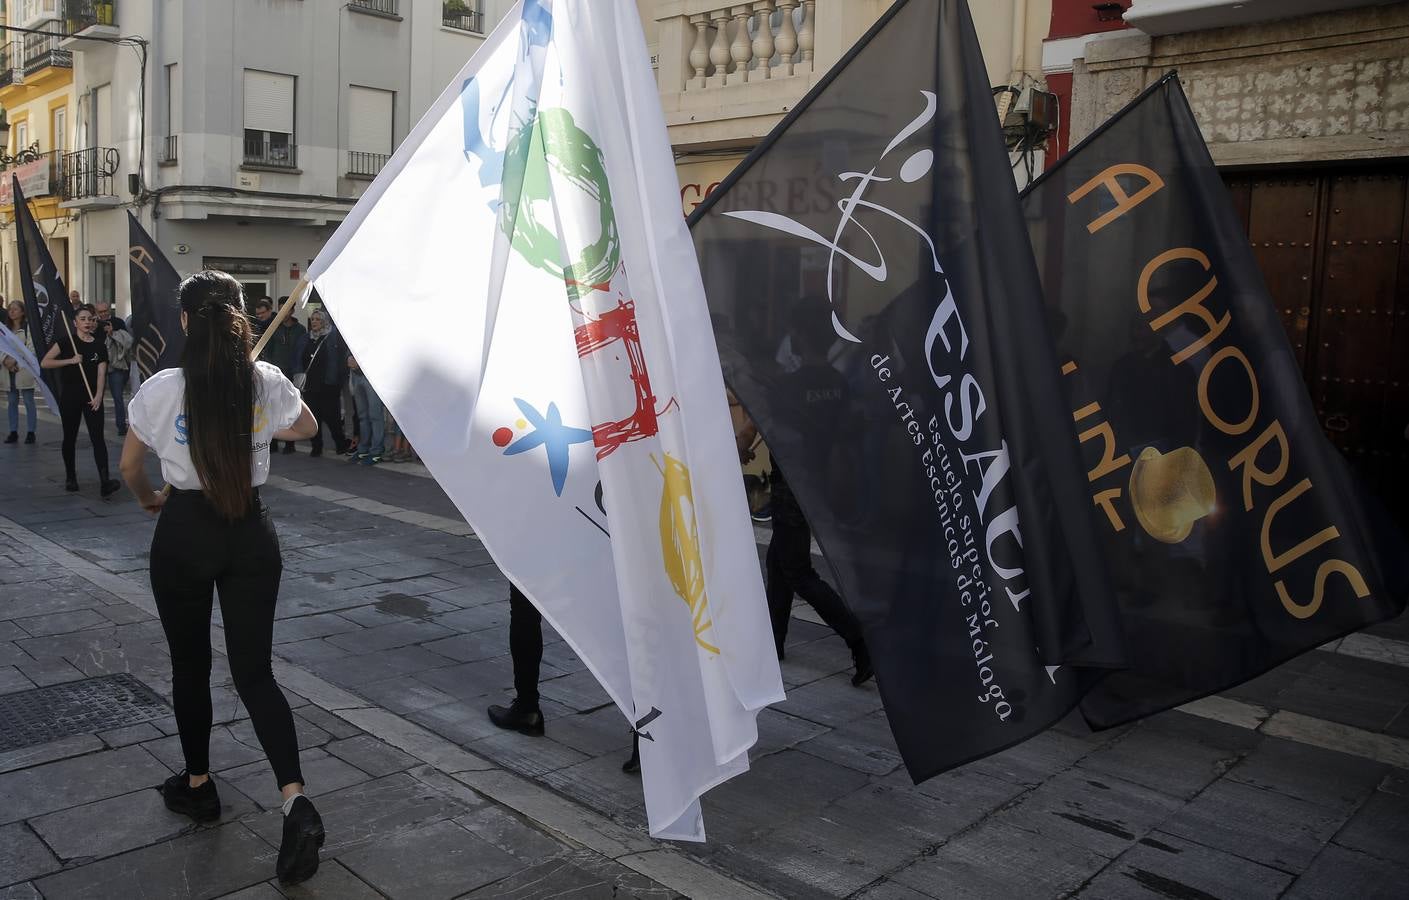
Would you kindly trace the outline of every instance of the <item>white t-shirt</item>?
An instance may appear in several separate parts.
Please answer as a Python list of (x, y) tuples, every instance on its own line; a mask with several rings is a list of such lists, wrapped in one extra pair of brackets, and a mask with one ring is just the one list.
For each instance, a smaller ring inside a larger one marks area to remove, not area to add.
[[(176, 489), (201, 490), (200, 481), (192, 462), (188, 445), (189, 433), (186, 426), (184, 374), (178, 367), (161, 370), (144, 382), (128, 404), (128, 425), (139, 439), (160, 456), (163, 478)], [(251, 461), (252, 485), (259, 486), (266, 482), (269, 472), (269, 447), (274, 433), (289, 427), (299, 418), (302, 408), (301, 394), (275, 365), (257, 361)]]

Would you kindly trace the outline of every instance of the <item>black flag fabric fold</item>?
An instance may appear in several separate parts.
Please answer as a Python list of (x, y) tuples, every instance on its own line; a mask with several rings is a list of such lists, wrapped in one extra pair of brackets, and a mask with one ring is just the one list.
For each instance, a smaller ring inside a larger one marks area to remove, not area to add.
[(180, 311), (177, 293), (181, 278), (136, 218), (129, 211), (129, 272), (132, 309), (131, 328), (134, 338), (134, 355), (144, 380), (161, 369), (178, 367), (185, 338), (180, 322)]
[[(74, 311), (64, 284), (21, 189), (18, 177), (12, 176), (13, 201), (16, 226), (17, 250), (21, 287), (26, 307), (26, 316), (36, 356), (41, 361), (58, 338), (68, 339)], [(55, 397), (60, 395), (60, 379), (53, 373), (57, 370), (45, 370), (45, 375)]]
[(1067, 413), (1076, 421), (1092, 509), (1118, 600), (1131, 666), (1096, 685), (1080, 707), (1095, 727), (1111, 726), (1228, 688), (1304, 651), (1405, 610), (1409, 548), (1377, 503), (1361, 501), (1345, 461), (1324, 436), (1293, 354), (1244, 232), (1177, 79), (1168, 75), (1025, 191), (1023, 203), (1054, 323)]
[(861, 621), (893, 732), (910, 774), (919, 780), (1026, 739), (1065, 715), (1105, 670), (1126, 662), (1072, 418), (1061, 390), (1038, 279), (969, 10), (964, 0), (900, 0), (690, 219), (727, 379), (757, 423), (812, 526), (846, 603)]

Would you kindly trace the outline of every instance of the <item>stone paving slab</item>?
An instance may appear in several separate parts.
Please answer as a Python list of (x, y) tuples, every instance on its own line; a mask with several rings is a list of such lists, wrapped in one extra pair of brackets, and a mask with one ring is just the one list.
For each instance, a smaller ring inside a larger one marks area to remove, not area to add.
[[(417, 877), (377, 852), (378, 841), (416, 833), (455, 837), (461, 831), (516, 862), (515, 875), (477, 887), (476, 897), (525, 891), (517, 877), (568, 895), (592, 896), (603, 868), (613, 886), (636, 891), (632, 876), (676, 877), (681, 864), (697, 879), (700, 862), (783, 896), (1021, 896), (1074, 891), (1080, 896), (1254, 896), (1291, 886), (1290, 897), (1329, 889), (1338, 870), (1368, 898), (1401, 868), (1409, 777), (1381, 761), (1406, 710), (1396, 645), (1338, 642), (1197, 707), (1094, 735), (1075, 717), (1017, 747), (915, 787), (901, 767), (873, 686), (852, 688), (847, 650), (824, 626), (794, 618), (783, 670), (790, 700), (762, 714), (753, 771), (711, 793), (704, 804), (711, 843), (677, 853), (645, 838), (640, 783), (618, 769), (629, 739), (623, 720), (559, 636), (546, 632), (543, 690), (549, 735), (540, 741), (497, 732), (484, 718), (484, 706), (512, 696), (507, 644), (507, 585), (476, 541), (445, 532), (448, 500), (427, 480), (297, 457), (284, 487), (268, 488), (288, 561), (276, 630), (279, 678), (295, 688), (309, 780), (327, 820), (358, 822), (329, 852), (328, 880), (355, 897), (373, 888), (338, 859), (358, 855), (386, 879)], [(169, 695), (162, 636), (151, 617), (144, 558), (151, 521), (90, 498), (75, 503), (52, 484), (53, 460), (34, 469), (56, 495), (41, 502), (0, 484), (2, 507), (89, 562), (82, 578), (61, 571), (37, 584), (20, 581), (0, 560), (0, 598), (25, 612), (23, 624), (0, 617), (0, 679), (62, 679), (127, 668)], [(221, 786), (251, 805), (237, 823), (259, 838), (267, 858), (278, 839), (276, 791), (222, 663), (215, 668), (217, 720), (256, 758), (230, 770)], [(174, 740), (148, 731), (76, 751), (104, 757), (122, 749), (160, 750), (168, 765), (180, 763)], [(256, 879), (223, 890), (273, 898), (268, 857)], [(749, 889), (722, 876), (691, 895), (735, 896)], [(568, 837), (591, 849), (593, 865), (563, 864)], [(63, 875), (152, 850), (148, 847), (59, 872)], [(423, 764), (428, 760), (456, 775), (456, 791)], [(1350, 746), (1364, 758), (1307, 745)], [(55, 630), (66, 614), (85, 631)], [(22, 772), (69, 760), (26, 761)], [(1378, 699), (1337, 704), (1360, 690)], [(1239, 817), (1270, 832), (1248, 836)], [(1308, 732), (1320, 720), (1343, 729)], [(151, 729), (172, 735), (170, 719)]]

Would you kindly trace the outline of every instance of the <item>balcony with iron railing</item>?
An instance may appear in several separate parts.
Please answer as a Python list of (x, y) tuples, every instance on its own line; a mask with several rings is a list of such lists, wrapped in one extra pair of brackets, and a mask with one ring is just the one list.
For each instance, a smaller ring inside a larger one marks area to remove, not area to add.
[(23, 59), (23, 45), (21, 41), (16, 40), (0, 44), (0, 88), (3, 88), (24, 83)]
[(375, 178), (390, 159), (390, 155), (363, 151), (349, 151), (346, 177), (353, 179), (370, 179)]
[(71, 69), (73, 63), (71, 51), (61, 48), (61, 35), (29, 34), (24, 37), (23, 69), (26, 77), (38, 73), (47, 68), (56, 68)]
[(399, 20), (401, 18), (399, 10), (400, 0), (348, 0), (348, 5), (351, 10)]
[(66, 154), (62, 157), (62, 179), (61, 194), (66, 206), (74, 207), (111, 204), (117, 201), (115, 178), (119, 167), (120, 157), (117, 148), (93, 147)]
[(11, 194), (12, 176), (18, 177), (27, 199), (34, 199), (62, 193), (63, 167), (62, 155), (56, 151), (41, 152), (37, 141), (29, 147), (18, 151), (13, 157), (0, 152), (0, 203), (9, 204), (13, 201)]
[(442, 25), (451, 29), (479, 34), (484, 34), (484, 12), (481, 0), (445, 0), (443, 4)]
[(251, 167), (293, 170), (297, 168), (297, 148), (290, 135), (279, 139), (245, 137), (243, 151), (243, 165)]
[(64, 29), (69, 36), (100, 36), (106, 34), (117, 35), (116, 0), (64, 0), (63, 9)]

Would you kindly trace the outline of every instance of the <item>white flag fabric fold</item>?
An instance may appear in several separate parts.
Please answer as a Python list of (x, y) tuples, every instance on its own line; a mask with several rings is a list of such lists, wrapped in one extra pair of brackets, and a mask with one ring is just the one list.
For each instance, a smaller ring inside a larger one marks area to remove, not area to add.
[(52, 393), (49, 385), (45, 380), (38, 361), (33, 353), (24, 342), (6, 327), (0, 326), (0, 356), (8, 356), (14, 358), (18, 364), (30, 372), (36, 380), (36, 386), (51, 411), (57, 412), (58, 404)]
[(717, 355), (695, 253), (679, 209), (673, 162), (635, 4), (622, 0), (522, 0), (406, 140), (308, 272), (370, 380), (426, 463), (498, 563), (578, 654), (640, 736), (646, 807), (653, 836), (703, 841), (700, 794), (748, 767), (747, 750), (757, 741), (756, 712), (783, 695)]

